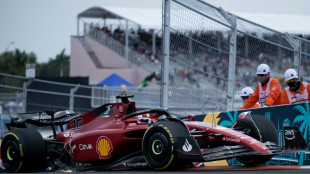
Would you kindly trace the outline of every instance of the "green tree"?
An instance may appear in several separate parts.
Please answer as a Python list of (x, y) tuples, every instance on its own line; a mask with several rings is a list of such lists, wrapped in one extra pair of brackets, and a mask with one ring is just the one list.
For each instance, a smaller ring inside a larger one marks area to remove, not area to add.
[(25, 76), (26, 63), (36, 63), (36, 55), (32, 52), (28, 54), (24, 51), (22, 53), (19, 49), (15, 49), (15, 51), (5, 52), (0, 55), (0, 72), (3, 73), (16, 75)]
[(41, 63), (37, 63), (37, 58), (35, 54), (33, 52), (27, 53), (24, 51), (22, 52), (18, 49), (14, 50), (16, 51), (11, 51), (2, 53), (0, 56), (0, 72), (8, 74), (21, 76), (25, 76), (26, 66), (27, 63), (31, 63), (36, 64), (36, 77), (43, 76), (56, 77), (69, 76), (69, 62), (70, 56), (66, 55), (65, 54), (65, 49), (62, 50), (54, 59), (50, 58), (48, 62)]
[[(15, 49), (15, 51), (10, 51), (5, 52), (0, 55), (0, 72), (2, 73), (21, 76), (25, 76), (26, 67), (26, 63), (36, 63), (36, 55), (32, 52), (28, 54), (24, 51), (22, 53), (19, 49)], [(11, 86), (18, 87), (22, 88), (23, 83), (23, 79), (9, 77), (7, 76), (0, 76), (0, 84), (2, 84), (7, 86)], [(19, 90), (15, 89), (4, 88), (0, 88), (1, 93), (2, 92), (20, 92)]]
[(39, 76), (52, 77), (56, 77), (69, 76), (69, 62), (70, 56), (66, 55), (65, 54), (65, 49), (63, 49), (56, 57), (55, 59), (50, 58), (48, 62), (39, 64), (36, 68), (36, 72), (38, 75)]

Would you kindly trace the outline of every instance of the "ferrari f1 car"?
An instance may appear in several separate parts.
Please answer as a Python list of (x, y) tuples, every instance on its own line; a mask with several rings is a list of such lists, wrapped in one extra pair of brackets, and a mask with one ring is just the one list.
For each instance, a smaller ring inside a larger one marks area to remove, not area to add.
[(47, 168), (53, 171), (68, 169), (79, 171), (92, 170), (106, 170), (128, 168), (151, 168), (157, 170), (172, 170), (190, 166), (195, 162), (205, 162), (226, 159), (235, 158), (246, 165), (255, 165), (264, 163), (270, 160), (273, 156), (288, 152), (306, 151), (308, 147), (298, 128), (293, 126), (285, 127), (285, 147), (277, 146), (278, 139), (275, 127), (267, 118), (247, 112), (241, 113), (232, 128), (228, 128), (208, 123), (195, 121), (193, 116), (182, 120), (173, 116), (163, 109), (136, 110), (135, 102), (128, 101), (134, 96), (116, 96), (122, 102), (105, 104), (82, 115), (78, 115), (70, 111), (27, 113), (18, 115), (11, 118), (11, 123), (6, 124), (10, 131), (4, 136), (1, 145), (1, 152), (2, 162), (6, 170), (10, 172), (34, 172), (41, 171)]

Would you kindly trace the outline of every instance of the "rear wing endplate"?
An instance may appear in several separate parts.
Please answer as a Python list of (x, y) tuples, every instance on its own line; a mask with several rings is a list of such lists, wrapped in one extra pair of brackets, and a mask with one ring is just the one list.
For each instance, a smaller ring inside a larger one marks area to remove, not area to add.
[(285, 151), (283, 152), (288, 153), (298, 152), (307, 151), (308, 149), (308, 145), (305, 139), (297, 126), (284, 126), (284, 131)]

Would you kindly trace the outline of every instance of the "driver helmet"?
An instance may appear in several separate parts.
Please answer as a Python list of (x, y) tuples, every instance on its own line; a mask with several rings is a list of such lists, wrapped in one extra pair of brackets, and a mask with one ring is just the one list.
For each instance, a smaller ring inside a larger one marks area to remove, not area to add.
[(266, 64), (261, 64), (257, 67), (257, 71), (256, 74), (268, 74), (270, 71), (270, 69), (268, 65)]

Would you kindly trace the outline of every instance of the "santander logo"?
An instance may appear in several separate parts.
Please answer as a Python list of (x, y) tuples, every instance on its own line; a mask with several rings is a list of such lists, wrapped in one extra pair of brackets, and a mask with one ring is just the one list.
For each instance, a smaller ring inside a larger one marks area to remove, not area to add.
[(187, 141), (189, 140), (185, 139), (185, 142), (182, 148), (184, 150), (182, 151), (188, 152), (192, 150), (192, 145)]

